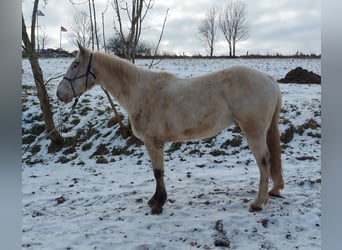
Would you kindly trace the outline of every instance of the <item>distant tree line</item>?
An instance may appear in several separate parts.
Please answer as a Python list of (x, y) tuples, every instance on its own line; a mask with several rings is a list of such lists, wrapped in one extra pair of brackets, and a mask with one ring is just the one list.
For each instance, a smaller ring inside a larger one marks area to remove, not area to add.
[[(143, 43), (142, 49), (139, 49), (139, 45), (137, 51), (136, 58), (147, 59), (153, 59), (151, 58), (160, 59), (173, 59), (192, 58), (196, 59), (215, 58), (232, 58), (228, 55), (220, 55), (214, 56), (197, 54), (188, 56), (189, 55), (183, 55), (172, 54), (167, 52), (163, 52), (159, 54), (154, 55), (149, 53), (151, 52), (151, 47)], [(304, 58), (311, 59), (320, 59), (322, 54), (317, 54), (311, 53), (307, 54), (302, 52), (298, 52), (293, 54), (273, 53), (259, 54), (261, 53), (246, 53), (245, 55), (235, 56), (235, 58), (241, 58), (250, 59), (257, 58), (255, 59), (261, 58), (259, 59), (266, 58), (291, 58), (306, 59)], [(75, 57), (77, 53), (77, 50), (71, 52), (61, 49), (55, 49), (50, 48), (46, 49), (41, 49), (38, 54), (40, 58), (52, 58), (71, 57)], [(107, 48), (107, 50), (116, 55), (123, 57), (121, 51), (112, 49), (110, 45)], [(25, 50), (24, 49), (22, 52), (22, 58), (29, 58)]]
[[(180, 55), (172, 53), (164, 52), (155, 55), (151, 53), (151, 47), (142, 42), (142, 49), (139, 49), (140, 45), (138, 47), (136, 58), (147, 59), (175, 59), (190, 58), (197, 59), (216, 58), (220, 58), (224, 59), (232, 58), (228, 55), (220, 55), (214, 56), (197, 54), (188, 56), (184, 54)], [(235, 56), (235, 58), (256, 59), (278, 58), (282, 58), (315, 59), (321, 59), (321, 54), (297, 52), (293, 54), (285, 54), (277, 52), (275, 53), (268, 53), (264, 54), (258, 53), (247, 53), (243, 55)], [(71, 52), (61, 49), (55, 49), (50, 48), (46, 49), (41, 49), (38, 54), (40, 58), (52, 58), (71, 57), (75, 57), (78, 51), (76, 50)], [(120, 47), (118, 48), (111, 48), (110, 41), (108, 45), (107, 50), (116, 55), (123, 57), (122, 51), (120, 51)], [(24, 49), (22, 52), (22, 58), (29, 58), (25, 50)]]

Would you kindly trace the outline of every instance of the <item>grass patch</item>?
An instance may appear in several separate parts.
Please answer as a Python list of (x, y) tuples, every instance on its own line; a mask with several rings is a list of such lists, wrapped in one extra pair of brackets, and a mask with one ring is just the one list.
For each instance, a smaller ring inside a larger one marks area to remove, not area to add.
[(41, 149), (41, 146), (39, 145), (35, 145), (31, 150), (30, 152), (33, 154), (37, 154)]
[(35, 136), (39, 135), (45, 131), (45, 125), (43, 124), (36, 124), (38, 125), (34, 125), (28, 132), (33, 135), (37, 135)]
[(37, 159), (33, 160), (30, 158), (26, 160), (25, 159), (25, 164), (29, 166), (33, 166), (37, 164), (41, 164), (44, 163), (43, 159)]
[(176, 142), (172, 143), (168, 150), (164, 151), (167, 153), (171, 153), (176, 151), (180, 149), (182, 145), (182, 142)]
[[(77, 142), (77, 138), (73, 137), (66, 137), (65, 139), (64, 137), (63, 143), (59, 144), (51, 142), (49, 146), (48, 147), (48, 153), (55, 153), (59, 151), (63, 148), (72, 147), (74, 148), (75, 147)], [(66, 150), (68, 154), (68, 149)], [(72, 150), (71, 148), (70, 150)]]
[(84, 144), (82, 147), (82, 151), (86, 151), (90, 150), (93, 144), (91, 143), (93, 142), (91, 142)]
[(286, 144), (287, 143), (288, 143), (293, 139), (294, 135), (294, 134), (296, 131), (295, 127), (291, 124), (284, 132), (284, 133), (281, 134), (280, 138), (281, 142)]
[(211, 151), (210, 154), (215, 157), (219, 156), (223, 156), (228, 154), (226, 152), (222, 150), (215, 149)]
[(77, 158), (77, 155), (75, 155), (70, 158), (65, 157), (67, 156), (62, 156), (55, 162), (58, 163), (63, 163), (61, 164), (67, 163)]
[(203, 143), (207, 144), (206, 147), (212, 147), (215, 143), (216, 136), (212, 137), (210, 137), (202, 140)]
[(109, 151), (106, 146), (107, 145), (101, 144), (97, 147), (97, 148), (95, 152), (90, 156), (92, 157), (98, 155), (105, 155), (109, 153)]
[(35, 141), (36, 137), (37, 136), (31, 135), (26, 135), (28, 136), (24, 136), (22, 139), (22, 144), (30, 144)]
[(80, 119), (77, 117), (73, 117), (73, 118), (70, 123), (74, 125), (76, 125), (80, 123)]
[(122, 155), (127, 155), (127, 156), (132, 154), (133, 153), (135, 152), (133, 151), (128, 150), (128, 148), (126, 147), (122, 148), (116, 147), (114, 147), (111, 152), (111, 153), (113, 156)]
[(93, 109), (89, 107), (85, 106), (87, 107), (85, 107), (80, 111), (80, 115), (84, 116), (88, 114), (88, 112), (92, 111)]
[[(303, 124), (295, 128), (291, 123), (288, 128), (281, 134), (280, 139), (282, 143), (289, 143), (293, 138), (295, 133), (301, 136), (302, 135), (304, 134), (305, 130), (310, 129), (314, 130), (320, 128), (321, 126), (313, 119), (309, 119)], [(317, 133), (309, 132), (308, 135), (309, 136), (317, 138), (321, 138), (321, 134), (319, 133)]]
[(68, 155), (76, 152), (75, 147), (72, 146), (63, 151), (63, 153), (64, 155)]
[(83, 98), (81, 102), (84, 103), (90, 103), (91, 101), (89, 99), (85, 98), (84, 99)]
[(200, 150), (198, 149), (194, 149), (192, 150), (187, 154), (191, 155), (195, 155), (202, 156), (206, 153), (204, 153)]
[(308, 132), (308, 136), (310, 136), (314, 138), (321, 138), (321, 134), (319, 133)]
[(237, 136), (235, 137), (231, 140), (229, 139), (221, 145), (221, 148), (226, 149), (230, 146), (233, 147), (238, 147), (242, 145), (243, 137), (241, 136)]

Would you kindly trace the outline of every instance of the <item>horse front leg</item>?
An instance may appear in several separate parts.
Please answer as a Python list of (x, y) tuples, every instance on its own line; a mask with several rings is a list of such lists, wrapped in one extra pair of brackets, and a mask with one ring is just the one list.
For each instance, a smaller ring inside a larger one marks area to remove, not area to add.
[(148, 202), (148, 204), (151, 208), (151, 214), (158, 214), (162, 213), (163, 209), (163, 205), (164, 205), (167, 199), (167, 195), (164, 182), (164, 159), (163, 155), (164, 153), (163, 149), (164, 145), (163, 143), (156, 140), (145, 140), (145, 145), (150, 157), (152, 164), (155, 179), (156, 183), (156, 190), (153, 196)]

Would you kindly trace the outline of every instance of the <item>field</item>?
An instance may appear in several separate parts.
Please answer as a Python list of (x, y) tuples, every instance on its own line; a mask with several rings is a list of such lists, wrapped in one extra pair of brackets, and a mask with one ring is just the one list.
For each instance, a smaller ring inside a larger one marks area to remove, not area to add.
[[(28, 61), (23, 59), (22, 97), (22, 249), (226, 249), (321, 249), (321, 86), (310, 84), (280, 84), (283, 100), (280, 122), (283, 167), (285, 182), (284, 199), (272, 199), (263, 211), (256, 213), (248, 213), (248, 206), (255, 197), (258, 188), (259, 174), (256, 164), (245, 139), (237, 127), (227, 128), (215, 137), (199, 141), (165, 144), (165, 181), (168, 194), (168, 200), (161, 215), (151, 215), (147, 202), (154, 192), (155, 184), (149, 159), (145, 147), (136, 141), (123, 139), (118, 132), (118, 125), (107, 127), (108, 122), (113, 115), (107, 99), (101, 89), (97, 87), (81, 97), (72, 116), (60, 129), (67, 145), (58, 151), (46, 140), (38, 141), (44, 136), (42, 117)], [(189, 77), (219, 70), (234, 64), (244, 64), (268, 73), (277, 79), (283, 78), (288, 71), (298, 66), (320, 74), (320, 59), (314, 59), (180, 59), (168, 60), (164, 59), (153, 70), (167, 70), (181, 77)], [(42, 59), (40, 63), (46, 80), (65, 72), (72, 59)], [(56, 125), (72, 107), (58, 102), (55, 93), (59, 79), (47, 84), (55, 117)], [(138, 60), (137, 64), (147, 68), (150, 60)], [(117, 106), (125, 117), (124, 123), (128, 122), (124, 110)]]

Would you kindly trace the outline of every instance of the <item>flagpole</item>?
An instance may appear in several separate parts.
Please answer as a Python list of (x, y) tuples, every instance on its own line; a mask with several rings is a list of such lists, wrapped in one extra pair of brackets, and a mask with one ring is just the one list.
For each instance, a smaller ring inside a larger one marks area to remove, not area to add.
[(60, 26), (60, 49), (62, 49), (61, 43), (62, 39), (62, 32), (67, 32), (67, 29), (62, 26)]
[(37, 17), (41, 16), (45, 16), (43, 12), (42, 11), (38, 9), (36, 13), (37, 19), (36, 18), (37, 22), (36, 24), (37, 28), (37, 34), (36, 32), (37, 43), (37, 53), (39, 54), (40, 47), (39, 46), (39, 27), (38, 20), (39, 18)]
[(39, 37), (38, 30), (39, 32), (38, 18), (39, 20), (38, 16), (39, 16), (37, 12), (37, 35), (36, 33), (37, 39), (37, 53), (39, 56)]

